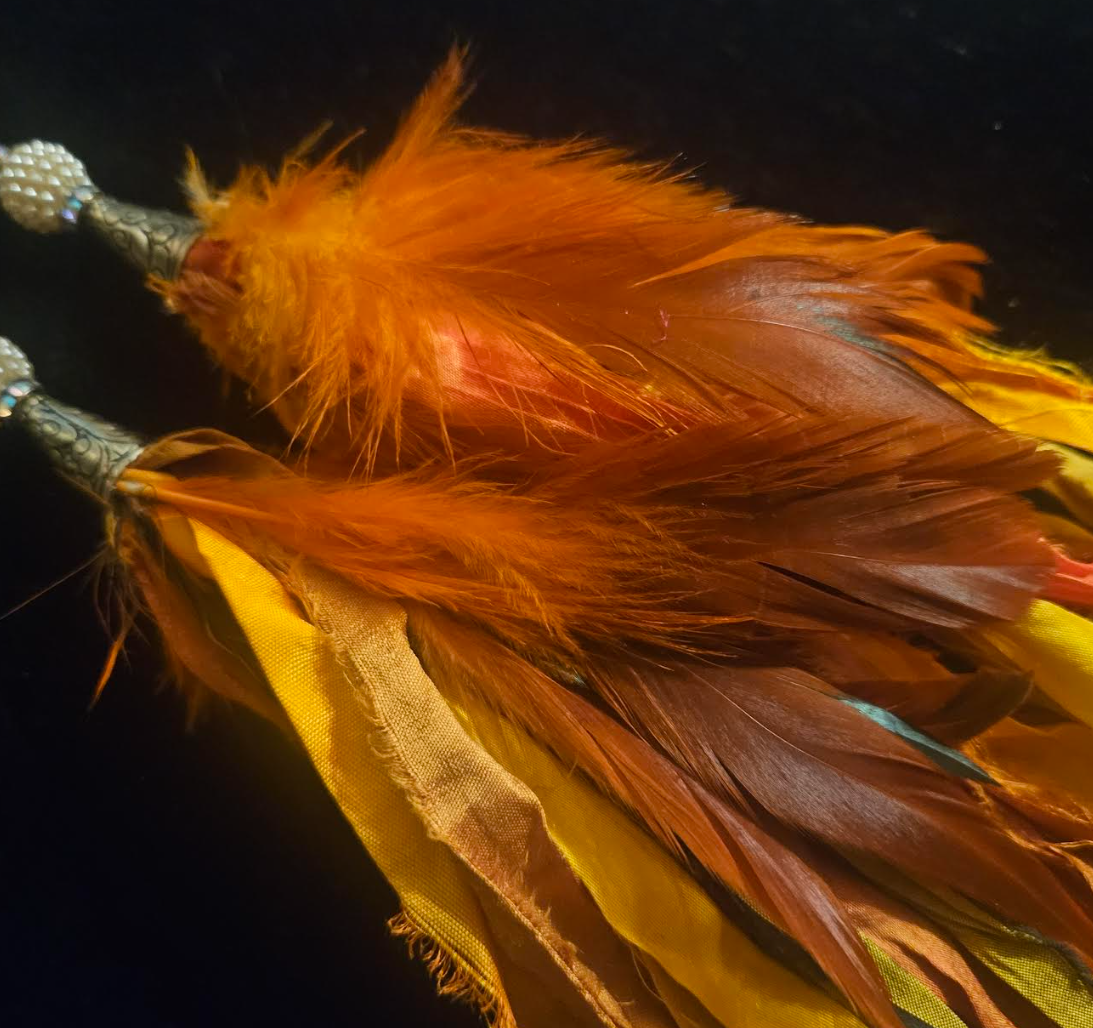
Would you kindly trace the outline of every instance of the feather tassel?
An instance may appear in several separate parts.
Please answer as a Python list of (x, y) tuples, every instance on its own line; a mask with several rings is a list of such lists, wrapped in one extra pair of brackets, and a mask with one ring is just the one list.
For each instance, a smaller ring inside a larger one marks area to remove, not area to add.
[[(425, 668), (456, 703), (469, 692), (520, 724), (628, 808), (668, 847), (692, 857), (803, 945), (872, 1025), (896, 1025), (889, 997), (844, 902), (814, 870), (816, 839), (834, 852), (878, 859), (925, 882), (959, 888), (1006, 919), (1035, 926), (1081, 951), (1093, 950), (1089, 887), (1070, 861), (1036, 827), (1000, 816), (969, 781), (969, 763), (957, 754), (944, 761), (907, 726), (901, 733), (802, 670), (757, 665), (765, 648), (743, 624), (695, 623), (686, 587), (657, 593), (633, 555), (681, 553), (692, 537), (654, 532), (646, 542), (614, 532), (618, 523), (639, 526), (679, 505), (648, 506), (648, 474), (636, 481), (605, 459), (599, 499), (614, 520), (603, 528), (567, 521), (567, 514), (591, 512), (578, 498), (584, 473), (559, 474), (548, 491), (501, 489), (439, 474), (333, 487), (302, 478), (231, 445), (224, 456), (182, 438), (165, 446), (163, 453), (192, 452), (164, 472), (131, 469), (121, 485), (141, 503), (165, 504), (199, 518), (286, 576), (300, 561), (325, 566), (369, 591), (404, 604)], [(581, 540), (581, 573), (598, 574), (589, 603), (613, 597), (610, 620), (571, 599), (565, 573), (532, 572), (512, 554), (557, 553), (539, 543), (557, 533)], [(673, 498), (699, 480), (716, 497), (721, 475), (698, 474), (684, 436), (673, 437), (646, 462), (626, 452), (627, 468), (652, 469), (654, 495)], [(908, 474), (958, 466), (944, 449), (930, 446), (911, 459), (904, 442), (894, 451)], [(817, 459), (812, 466), (818, 494), (842, 481), (838, 461)], [(705, 632), (736, 640), (719, 660), (710, 650), (695, 654), (693, 640)], [(486, 534), (480, 512), (518, 514), (511, 537), (493, 520)], [(524, 652), (575, 678), (567, 685), (534, 666)], [(701, 562), (677, 561), (669, 578), (675, 586)], [(618, 645), (627, 639), (649, 655), (627, 661)], [(766, 465), (773, 496), (782, 480), (776, 461)], [(988, 482), (999, 475), (977, 464), (969, 477)], [(621, 583), (638, 583), (636, 608)], [(233, 472), (230, 478), (210, 475), (220, 461)], [(466, 549), (464, 531), (489, 550)], [(657, 647), (675, 657), (650, 660)], [(517, 599), (531, 586), (534, 604)], [(674, 445), (679, 469), (666, 457)], [(623, 515), (630, 502), (642, 515)], [(1033, 452), (1017, 450), (1018, 465)]]
[[(405, 922), (464, 991), (505, 1024), (551, 1022), (554, 999), (591, 1025), (668, 1027), (669, 1018), (732, 1022), (709, 983), (659, 962), (671, 948), (640, 953), (660, 994), (634, 1004), (598, 983), (635, 977), (570, 961), (535, 885), (501, 855), (505, 802), (474, 790), (482, 777), (539, 811), (512, 779), (522, 758), (485, 738), (517, 738), (566, 775), (584, 810), (611, 810), (660, 861), (661, 877), (747, 929), (752, 943), (846, 1003), (845, 1017), (813, 997), (804, 1006), (838, 1028), (1012, 1028), (1081, 1022), (1093, 1007), (1093, 826), (1088, 789), (1070, 780), (1085, 735), (1089, 621), (1044, 599), (1082, 606), (1085, 572), (1059, 547), (1088, 528), (1081, 459), (1010, 431), (1013, 421), (1060, 445), (1088, 446), (1090, 385), (1074, 372), (976, 343), (979, 250), (913, 233), (819, 226), (745, 207), (674, 172), (586, 142), (543, 143), (453, 124), (463, 92), (462, 55), (454, 52), (374, 165), (356, 172), (337, 153), (314, 162), (293, 154), (276, 177), (248, 168), (228, 191), (212, 191), (194, 163), (187, 180), (204, 230), (176, 281), (156, 283), (220, 361), (277, 412), (294, 444), (282, 463), (216, 433), (191, 433), (152, 444), (109, 484), (115, 550), (161, 631), (170, 663), (189, 688), (230, 698), (294, 727), (361, 837), (413, 900)], [(536, 856), (574, 887), (557, 916), (578, 918), (605, 953), (635, 954), (634, 911), (609, 899), (588, 850), (571, 849), (574, 815), (552, 822), (543, 802)], [(435, 763), (428, 745), (392, 756), (393, 725), (363, 701), (358, 655), (380, 639), (367, 667), (382, 691), (396, 672), (451, 732)], [(469, 759), (480, 768), (439, 821), (416, 783)], [(540, 925), (535, 966), (559, 991), (528, 989), (528, 966), (505, 947)], [(1068, 744), (1051, 768), (1031, 758), (1040, 724)], [(8, 406), (29, 409), (22, 364), (12, 368)], [(1028, 497), (1054, 496), (1052, 542)], [(754, 1002), (734, 1024), (767, 1027)], [(474, 821), (478, 850), (458, 828)], [(384, 848), (385, 817), (399, 832)], [(329, 627), (332, 596), (343, 630)]]
[(378, 162), (358, 174), (332, 156), (310, 167), (299, 154), (289, 159), (277, 180), (251, 168), (225, 193), (213, 193), (193, 164), (188, 185), (206, 230), (178, 281), (161, 285), (171, 306), (187, 315), (217, 357), (277, 410), (290, 431), (344, 464), (430, 461), (437, 454), (522, 453), (541, 462), (593, 439), (723, 420), (739, 403), (756, 399), (778, 410), (883, 415), (904, 410), (940, 424), (970, 426), (976, 417), (923, 377), (914, 343), (945, 348), (959, 332), (987, 327), (967, 310), (980, 285), (971, 265), (983, 257), (974, 247), (938, 243), (920, 231), (891, 236), (867, 228), (815, 228), (770, 212), (750, 210), (663, 168), (630, 162), (619, 152), (582, 142), (544, 144), (451, 123), (463, 92), (461, 54), (454, 51)]

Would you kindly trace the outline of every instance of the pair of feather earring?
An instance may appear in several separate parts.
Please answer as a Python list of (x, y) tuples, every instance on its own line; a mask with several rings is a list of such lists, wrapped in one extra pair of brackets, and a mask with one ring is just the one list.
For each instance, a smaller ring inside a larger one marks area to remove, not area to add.
[(541, 144), (451, 123), (461, 95), (460, 58), (453, 54), (372, 168), (291, 157), (275, 180), (253, 169), (220, 194), (189, 170), (196, 220), (140, 210), (103, 196), (62, 149), (29, 143), (0, 156), (0, 202), (29, 228), (87, 225), (135, 260), (221, 363), (277, 413), (291, 441), (280, 460), (210, 430), (146, 444), (45, 397), (13, 346), (0, 353), (1, 409), (31, 427), (65, 471), (104, 499), (112, 547), (161, 634), (169, 665), (196, 701), (213, 694), (251, 707), (293, 732), (404, 905), (397, 927), (431, 961), (443, 990), (469, 997), (499, 1026), (992, 1028), (1093, 1025), (1093, 674), (1092, 589), (1084, 560), (1093, 558), (1093, 387), (1074, 369), (990, 346), (974, 313), (979, 251), (914, 233), (818, 227), (729, 204), (723, 195), (584, 143)]

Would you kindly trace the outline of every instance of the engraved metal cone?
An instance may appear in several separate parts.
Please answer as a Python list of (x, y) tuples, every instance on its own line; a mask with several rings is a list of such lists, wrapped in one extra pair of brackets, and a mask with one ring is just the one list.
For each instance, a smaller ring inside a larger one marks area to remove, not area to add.
[(199, 221), (187, 216), (125, 203), (103, 194), (90, 179), (82, 162), (61, 145), (34, 140), (8, 148), (0, 146), (0, 207), (17, 223), (30, 231), (49, 234), (81, 226), (104, 238), (108, 244), (143, 272), (170, 280), (177, 277), (188, 252), (203, 230)]
[(139, 456), (144, 447), (139, 438), (115, 425), (96, 416), (55, 400), (36, 391), (20, 401), (15, 410), (15, 418), (27, 427), (45, 450), (56, 468), (66, 477), (104, 499), (110, 499), (119, 475)]
[(97, 193), (81, 206), (78, 225), (88, 228), (102, 238), (128, 261), (144, 272), (169, 280), (177, 279), (188, 252), (204, 229), (197, 219), (169, 211), (146, 208), (120, 201), (101, 193)]
[(54, 465), (66, 477), (105, 500), (110, 498), (120, 474), (142, 453), (143, 445), (138, 437), (102, 419), (44, 395), (33, 376), (33, 370), (25, 355), (8, 340), (0, 338), (0, 409), (4, 416), (25, 426), (45, 450)]

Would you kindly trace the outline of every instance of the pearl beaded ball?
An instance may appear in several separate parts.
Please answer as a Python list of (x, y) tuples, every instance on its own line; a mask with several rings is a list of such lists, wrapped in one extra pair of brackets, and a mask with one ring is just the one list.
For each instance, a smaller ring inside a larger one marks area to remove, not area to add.
[(0, 336), (0, 423), (11, 416), (24, 398), (37, 390), (37, 385), (33, 380), (33, 369), (25, 354), (7, 339)]
[(0, 337), (0, 391), (19, 381), (33, 379), (33, 368), (26, 355), (7, 338)]
[(10, 217), (23, 227), (41, 233), (50, 233), (62, 230), (68, 220), (69, 202), (77, 192), (85, 192), (93, 188), (83, 164), (61, 145), (34, 140), (0, 151), (0, 204)]

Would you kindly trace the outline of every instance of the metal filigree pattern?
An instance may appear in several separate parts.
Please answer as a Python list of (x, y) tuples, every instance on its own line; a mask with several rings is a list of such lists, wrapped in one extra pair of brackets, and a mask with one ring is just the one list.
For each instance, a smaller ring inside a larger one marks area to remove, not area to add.
[(143, 271), (170, 280), (177, 278), (186, 255), (202, 231), (201, 223), (196, 219), (164, 210), (150, 209), (119, 201), (99, 192), (85, 203), (79, 213), (79, 224), (87, 227), (103, 238), (126, 259)]
[(117, 478), (142, 451), (143, 445), (135, 436), (104, 420), (33, 391), (20, 401), (15, 409), (15, 418), (26, 426), (45, 449), (56, 467), (67, 477), (105, 499), (110, 497)]

